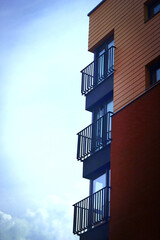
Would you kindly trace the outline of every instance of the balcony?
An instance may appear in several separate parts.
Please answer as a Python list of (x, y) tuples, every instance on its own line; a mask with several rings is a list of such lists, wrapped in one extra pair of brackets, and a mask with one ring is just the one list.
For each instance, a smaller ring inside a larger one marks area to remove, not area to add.
[(107, 51), (102, 54), (91, 63), (85, 68), (81, 71), (82, 75), (81, 92), (84, 95), (88, 94), (89, 92), (95, 88), (101, 83), (110, 77), (114, 72), (115, 71), (114, 66), (114, 54), (115, 46), (111, 46)]
[(86, 233), (87, 231), (106, 223), (109, 220), (110, 216), (110, 191), (111, 187), (106, 187), (102, 189), (84, 199), (73, 205), (74, 207), (73, 231), (74, 234), (78, 234), (79, 235), (83, 233)]
[(113, 114), (112, 112), (108, 112), (107, 114), (103, 116), (93, 123), (81, 131), (77, 134), (78, 136), (77, 155), (77, 159), (81, 161), (85, 161), (84, 160), (92, 155), (102, 149), (108, 144), (111, 142), (111, 117)]

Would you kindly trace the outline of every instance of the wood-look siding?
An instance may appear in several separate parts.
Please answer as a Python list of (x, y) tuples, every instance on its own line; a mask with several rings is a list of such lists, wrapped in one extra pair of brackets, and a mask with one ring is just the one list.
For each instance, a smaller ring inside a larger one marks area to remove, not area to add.
[(111, 32), (114, 32), (114, 37), (116, 49), (115, 52), (115, 68), (116, 70), (114, 74), (114, 112), (119, 110), (144, 92), (146, 88), (145, 73), (145, 66), (160, 55), (160, 13), (156, 14), (153, 18), (146, 22), (144, 22), (144, 3), (147, 1), (141, 0), (107, 0), (90, 15), (89, 28), (89, 51), (94, 52), (97, 47), (109, 36)]

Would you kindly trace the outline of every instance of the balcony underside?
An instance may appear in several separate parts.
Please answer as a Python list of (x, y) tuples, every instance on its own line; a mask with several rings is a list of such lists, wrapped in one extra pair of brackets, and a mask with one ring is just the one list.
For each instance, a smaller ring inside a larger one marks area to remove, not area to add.
[(94, 173), (96, 173), (96, 174), (104, 168), (107, 167), (109, 167), (110, 163), (110, 152), (111, 144), (108, 144), (108, 145), (99, 151), (96, 152), (85, 160), (83, 162), (83, 178), (85, 178), (90, 179), (94, 177)]
[(103, 99), (104, 101), (105, 97), (107, 99), (113, 98), (113, 78), (114, 74), (112, 74), (112, 75), (98, 85), (91, 91), (86, 95), (86, 110), (91, 111), (92, 111), (93, 107), (99, 102)]
[(97, 224), (97, 227), (91, 229), (91, 230), (84, 233), (80, 235), (80, 240), (108, 240), (109, 238), (109, 222), (105, 222), (104, 224), (100, 224), (99, 227)]

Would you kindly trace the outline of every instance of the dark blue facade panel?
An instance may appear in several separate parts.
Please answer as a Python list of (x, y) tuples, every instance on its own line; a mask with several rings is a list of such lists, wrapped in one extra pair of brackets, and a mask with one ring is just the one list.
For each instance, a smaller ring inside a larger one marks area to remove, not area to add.
[(110, 77), (98, 85), (91, 91), (86, 95), (86, 110), (91, 111), (93, 110), (94, 106), (98, 103), (103, 99), (105, 98), (108, 99), (113, 97), (113, 75), (110, 76)]

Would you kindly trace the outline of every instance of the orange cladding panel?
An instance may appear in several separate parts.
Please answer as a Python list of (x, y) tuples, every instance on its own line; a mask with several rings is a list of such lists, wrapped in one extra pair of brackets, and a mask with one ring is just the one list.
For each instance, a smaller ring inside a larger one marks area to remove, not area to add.
[(89, 31), (89, 51), (94, 52), (97, 47), (114, 31), (114, 37), (116, 49), (115, 52), (115, 63), (114, 84), (114, 112), (118, 111), (127, 104), (132, 101), (140, 95), (145, 92), (145, 65), (146, 65), (160, 55), (160, 12), (148, 21), (144, 23), (144, 3), (147, 1), (141, 0), (107, 0), (94, 11), (90, 14)]

